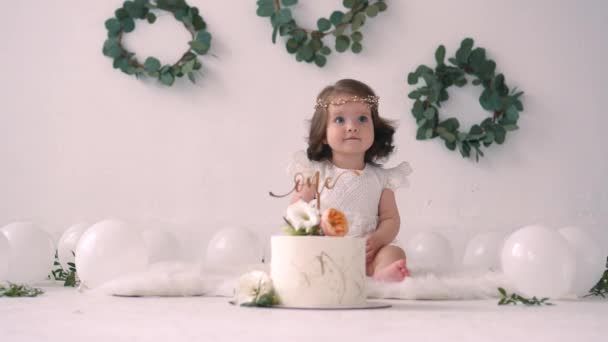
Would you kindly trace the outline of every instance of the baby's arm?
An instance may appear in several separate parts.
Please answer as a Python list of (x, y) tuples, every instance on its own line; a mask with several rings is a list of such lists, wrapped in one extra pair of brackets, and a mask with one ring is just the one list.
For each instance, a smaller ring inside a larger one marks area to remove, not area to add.
[(378, 211), (379, 213), (379, 219), (377, 228), (375, 231), (368, 235), (367, 246), (367, 258), (368, 262), (372, 260), (377, 252), (380, 248), (389, 244), (395, 239), (399, 231), (400, 223), (400, 218), (393, 191), (389, 189), (384, 189), (381, 194)]
[(290, 204), (292, 204), (296, 202), (301, 199), (305, 202), (309, 202), (315, 198), (315, 192), (313, 188), (308, 186), (303, 186), (301, 191), (295, 191), (291, 199)]

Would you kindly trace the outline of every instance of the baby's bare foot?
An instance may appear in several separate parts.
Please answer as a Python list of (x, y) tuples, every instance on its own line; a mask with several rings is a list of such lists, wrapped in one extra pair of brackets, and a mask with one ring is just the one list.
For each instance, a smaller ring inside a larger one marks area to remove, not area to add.
[(381, 269), (374, 272), (373, 278), (377, 280), (389, 282), (399, 282), (405, 279), (405, 278), (410, 275), (405, 264), (405, 260), (400, 259), (385, 267)]

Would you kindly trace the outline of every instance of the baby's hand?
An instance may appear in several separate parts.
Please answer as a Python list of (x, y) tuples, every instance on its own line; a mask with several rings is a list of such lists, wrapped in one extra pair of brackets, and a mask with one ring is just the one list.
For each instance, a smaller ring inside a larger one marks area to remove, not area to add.
[(380, 242), (378, 240), (373, 233), (371, 233), (366, 236), (366, 263), (370, 263), (375, 257), (377, 253), (381, 246)]

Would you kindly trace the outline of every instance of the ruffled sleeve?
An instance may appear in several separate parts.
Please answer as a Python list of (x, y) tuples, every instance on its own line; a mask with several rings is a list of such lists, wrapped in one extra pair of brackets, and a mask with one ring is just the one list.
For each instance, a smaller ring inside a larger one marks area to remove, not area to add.
[(384, 187), (394, 191), (398, 188), (410, 186), (407, 178), (413, 171), (410, 165), (406, 162), (401, 162), (398, 166), (391, 168), (385, 169), (385, 183)]
[(305, 151), (301, 150), (291, 155), (287, 168), (287, 172), (292, 178), (295, 174), (300, 173), (305, 177), (312, 177), (316, 170), (315, 163), (311, 162), (306, 155)]

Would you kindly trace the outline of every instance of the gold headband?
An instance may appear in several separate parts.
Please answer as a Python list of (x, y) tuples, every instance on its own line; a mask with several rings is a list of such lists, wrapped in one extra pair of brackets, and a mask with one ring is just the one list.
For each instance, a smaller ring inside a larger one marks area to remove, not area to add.
[(333, 100), (325, 101), (321, 99), (317, 99), (315, 106), (315, 110), (322, 108), (327, 109), (331, 105), (342, 105), (346, 103), (355, 102), (360, 102), (369, 104), (371, 108), (377, 108), (379, 100), (379, 96), (367, 95), (369, 96), (361, 97), (357, 96), (353, 96), (349, 98), (340, 98), (337, 100)]

